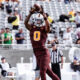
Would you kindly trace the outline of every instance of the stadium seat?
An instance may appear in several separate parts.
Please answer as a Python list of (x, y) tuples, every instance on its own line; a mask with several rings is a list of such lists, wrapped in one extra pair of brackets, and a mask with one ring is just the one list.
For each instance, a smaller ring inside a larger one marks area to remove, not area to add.
[(75, 72), (71, 69), (70, 64), (71, 63), (64, 63), (63, 65), (63, 69), (61, 69), (62, 80), (79, 80), (80, 79), (79, 76), (79, 72)]
[(17, 66), (17, 72), (18, 80), (34, 80), (35, 77), (35, 73), (32, 69), (32, 62), (31, 64), (29, 63), (18, 63)]
[[(33, 6), (34, 3), (35, 5), (35, 3), (43, 6), (45, 12), (48, 13), (49, 13), (49, 14), (53, 19), (54, 20), (58, 20), (60, 15), (64, 13), (64, 14), (68, 14), (71, 9), (75, 9), (73, 10), (78, 11), (80, 7), (80, 3), (76, 2), (71, 2), (70, 4), (66, 4), (63, 2), (58, 2), (58, 0), (52, 0), (49, 2), (42, 1), (44, 2), (40, 1), (35, 2), (37, 1), (35, 0), (23, 0), (25, 1), (20, 0), (21, 2), (21, 6), (22, 4), (20, 12), (22, 17), (22, 21), (20, 21), (20, 28), (23, 28), (25, 34), (25, 38), (26, 38), (24, 43), (27, 44), (27, 48), (30, 48), (28, 49), (33, 48), (29, 45), (31, 45), (29, 34), (29, 33), (28, 29), (27, 31), (24, 25), (24, 22), (25, 18), (28, 14), (31, 6)], [(12, 29), (12, 25), (10, 24), (8, 24), (6, 16), (7, 18), (8, 14), (7, 15), (6, 10), (2, 11), (0, 11), (0, 30), (1, 28), (10, 27), (8, 28)], [(73, 28), (77, 26), (76, 25), (75, 23), (55, 23), (56, 27), (59, 27), (57, 26), (61, 27), (65, 27), (65, 30), (67, 26), (72, 26)], [(59, 34), (58, 30), (56, 30), (57, 34)], [(15, 44), (16, 44), (15, 40), (14, 43)], [(54, 28), (54, 25), (53, 26)]]

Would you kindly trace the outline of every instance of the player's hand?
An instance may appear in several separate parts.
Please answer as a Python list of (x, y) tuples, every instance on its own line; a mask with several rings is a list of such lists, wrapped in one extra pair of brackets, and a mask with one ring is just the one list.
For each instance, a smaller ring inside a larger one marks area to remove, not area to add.
[(41, 5), (40, 10), (40, 12), (43, 16), (44, 12), (43, 7)]
[(31, 7), (30, 14), (34, 14), (35, 10), (36, 9), (32, 8)]

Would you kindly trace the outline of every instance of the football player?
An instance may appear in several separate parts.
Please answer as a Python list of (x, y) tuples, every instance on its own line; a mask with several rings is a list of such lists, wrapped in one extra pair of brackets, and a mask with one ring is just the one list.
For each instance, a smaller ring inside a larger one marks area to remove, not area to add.
[(49, 34), (50, 28), (49, 23), (47, 19), (47, 17), (43, 10), (43, 8), (35, 4), (33, 8), (31, 8), (30, 12), (26, 19), (25, 20), (25, 24), (26, 28), (30, 31), (30, 37), (34, 53), (36, 57), (37, 63), (38, 64), (40, 68), (40, 72), (41, 80), (46, 80), (46, 72), (52, 79), (53, 80), (60, 80), (57, 75), (53, 73), (49, 66), (50, 59), (50, 55), (48, 54), (50, 54), (48, 50), (45, 46), (45, 44), (47, 37), (48, 32)]

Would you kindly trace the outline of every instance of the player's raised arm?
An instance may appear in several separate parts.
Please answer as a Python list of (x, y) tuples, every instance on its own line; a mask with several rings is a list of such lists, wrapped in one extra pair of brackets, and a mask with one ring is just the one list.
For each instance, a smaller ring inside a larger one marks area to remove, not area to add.
[(45, 15), (42, 5), (40, 11), (40, 12), (43, 16), (45, 21), (45, 27), (46, 25), (45, 29), (48, 34), (50, 31), (50, 25), (47, 18), (46, 13)]
[(42, 15), (44, 16), (45, 24), (46, 28), (45, 26), (45, 29), (48, 34), (50, 31), (50, 25), (47, 18), (45, 13)]
[(45, 21), (45, 27), (46, 25), (45, 29), (48, 34), (50, 31), (50, 25), (47, 18), (46, 14), (45, 14), (42, 6), (41, 5), (40, 12), (43, 16)]
[(31, 14), (29, 14), (26, 18), (24, 23), (26, 28), (29, 30), (31, 30), (31, 25), (29, 24), (29, 20), (31, 16)]
[(29, 25), (29, 22), (31, 15), (36, 11), (33, 9), (31, 9), (29, 14), (26, 18), (24, 23), (26, 28), (30, 31), (32, 28), (30, 23)]
[(36, 4), (34, 4), (34, 5), (31, 9), (29, 14), (25, 20), (24, 25), (25, 23), (25, 27), (29, 30), (33, 29), (32, 28), (31, 24), (29, 24), (29, 21), (32, 14), (34, 14), (34, 13), (39, 11), (40, 9), (40, 7)]

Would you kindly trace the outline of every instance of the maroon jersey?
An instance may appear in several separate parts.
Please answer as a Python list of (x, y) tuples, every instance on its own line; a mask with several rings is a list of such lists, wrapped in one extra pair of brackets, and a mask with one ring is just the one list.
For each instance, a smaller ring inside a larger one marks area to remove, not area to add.
[(37, 49), (41, 49), (45, 48), (45, 44), (47, 37), (47, 32), (45, 31), (45, 27), (40, 28), (36, 27), (37, 28), (33, 28), (30, 32), (30, 37), (33, 48), (33, 50)]

